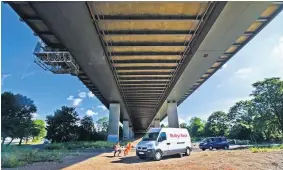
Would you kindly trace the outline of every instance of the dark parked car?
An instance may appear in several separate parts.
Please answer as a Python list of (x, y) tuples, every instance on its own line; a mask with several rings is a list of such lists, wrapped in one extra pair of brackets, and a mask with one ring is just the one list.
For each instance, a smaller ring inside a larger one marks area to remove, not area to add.
[(224, 137), (208, 137), (210, 138), (206, 138), (200, 142), (202, 143), (199, 144), (199, 148), (203, 150), (204, 152), (207, 149), (213, 150), (214, 149), (227, 149), (229, 148), (229, 144), (226, 138)]

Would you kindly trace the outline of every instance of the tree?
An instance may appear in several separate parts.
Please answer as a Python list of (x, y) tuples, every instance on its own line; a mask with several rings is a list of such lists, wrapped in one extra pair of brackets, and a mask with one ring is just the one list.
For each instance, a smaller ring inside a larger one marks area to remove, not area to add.
[(108, 126), (108, 117), (103, 117), (99, 118), (96, 122), (96, 123), (98, 127), (98, 131), (107, 132)]
[(205, 132), (207, 136), (220, 136), (227, 135), (228, 130), (227, 115), (225, 112), (221, 111), (218, 111), (214, 112), (209, 116), (205, 126)]
[(193, 137), (199, 137), (203, 136), (204, 132), (204, 129), (205, 125), (203, 121), (199, 118), (197, 117), (193, 117), (192, 119), (191, 117), (190, 123), (188, 128), (190, 132)]
[(161, 127), (167, 128), (169, 126), (167, 125), (161, 124)]
[(253, 124), (254, 118), (256, 114), (252, 101), (246, 100), (248, 101), (241, 101), (237, 102), (234, 106), (233, 105), (230, 109), (227, 116), (230, 123), (230, 126), (231, 130), (229, 135), (233, 138), (246, 140), (250, 138), (252, 134), (253, 129), (254, 131)]
[(62, 106), (61, 109), (55, 110), (54, 115), (50, 115), (46, 117), (47, 127), (47, 138), (52, 140), (52, 142), (65, 142), (78, 139), (78, 133), (77, 135), (79, 119), (77, 113), (73, 107)]
[(263, 116), (267, 114), (271, 117), (275, 116), (274, 117), (276, 120), (280, 130), (282, 134), (283, 132), (283, 81), (280, 80), (280, 78), (267, 78), (262, 81), (257, 82), (252, 85), (255, 89), (253, 91), (251, 95), (252, 96), (254, 97), (254, 101), (256, 105), (257, 111)]
[(46, 129), (45, 121), (43, 120), (33, 120), (33, 121), (35, 128), (33, 130), (32, 136), (34, 141), (39, 141), (41, 140), (45, 137), (47, 132)]
[(85, 116), (81, 119), (80, 124), (80, 129), (79, 136), (79, 140), (86, 141), (87, 141), (91, 140), (95, 132), (94, 122), (93, 121), (92, 117), (88, 116)]
[[(182, 123), (178, 126), (181, 128), (188, 128), (188, 125), (186, 123)], [(163, 124), (162, 123), (162, 125), (163, 125)]]
[(5, 92), (1, 94), (1, 106), (2, 104), (1, 111), (1, 128), (2, 146), (7, 137), (11, 137), (13, 141), (15, 135), (15, 131), (17, 127), (15, 126), (17, 121), (18, 121), (16, 117), (15, 118), (15, 113), (19, 110), (17, 109), (19, 108), (15, 107), (16, 103), (16, 100), (13, 93), (9, 92)]
[(30, 133), (30, 129), (32, 129), (34, 125), (32, 122), (32, 114), (36, 112), (38, 110), (37, 109), (32, 100), (27, 97), (20, 94), (18, 94), (14, 95), (13, 93), (9, 92), (5, 92), (1, 95), (2, 101), (2, 107), (1, 111), (2, 115), (2, 119), (1, 120), (3, 124), (2, 126), (3, 130), (3, 141), (5, 141), (5, 138), (9, 136), (13, 139), (14, 138), (20, 138), (19, 146), (20, 145), (21, 145), (23, 137), (28, 137)]

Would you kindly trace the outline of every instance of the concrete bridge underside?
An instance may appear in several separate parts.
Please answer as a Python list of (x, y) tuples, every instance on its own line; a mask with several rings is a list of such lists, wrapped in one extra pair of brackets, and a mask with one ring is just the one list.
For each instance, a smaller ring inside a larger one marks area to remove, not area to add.
[[(170, 127), (179, 127), (177, 108), (181, 103), (246, 44), (282, 10), (282, 3), (264, 2), (9, 2), (9, 4), (49, 48), (53, 52), (64, 52), (70, 54), (77, 65), (75, 74), (98, 98), (110, 111), (109, 136), (110, 140), (117, 140), (118, 126), (119, 121), (124, 122), (124, 138), (132, 138), (134, 133), (143, 133), (151, 126), (159, 126), (161, 120), (168, 115)], [(42, 56), (46, 53), (37, 53), (37, 56)], [(64, 65), (60, 67), (69, 67)]]

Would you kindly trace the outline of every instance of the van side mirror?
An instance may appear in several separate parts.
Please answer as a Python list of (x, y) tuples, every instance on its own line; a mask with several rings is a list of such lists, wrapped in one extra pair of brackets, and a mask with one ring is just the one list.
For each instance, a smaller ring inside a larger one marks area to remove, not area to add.
[(163, 137), (159, 137), (158, 140), (158, 142), (160, 142), (164, 141)]

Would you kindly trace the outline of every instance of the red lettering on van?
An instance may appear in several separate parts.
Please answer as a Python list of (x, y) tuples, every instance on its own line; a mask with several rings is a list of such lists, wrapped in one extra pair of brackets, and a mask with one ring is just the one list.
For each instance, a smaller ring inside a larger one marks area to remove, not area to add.
[(187, 137), (187, 134), (169, 134), (170, 138), (174, 138)]

